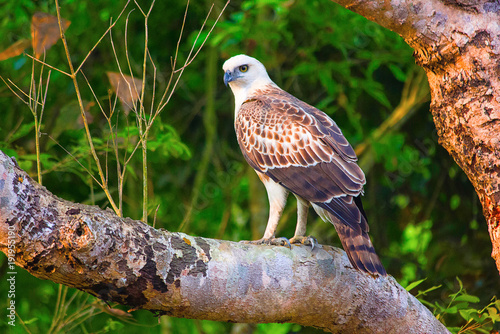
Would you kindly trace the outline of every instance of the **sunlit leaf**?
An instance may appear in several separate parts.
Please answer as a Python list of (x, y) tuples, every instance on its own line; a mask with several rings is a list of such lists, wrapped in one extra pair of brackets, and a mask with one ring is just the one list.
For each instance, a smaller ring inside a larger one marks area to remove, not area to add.
[(428, 278), (425, 278), (411, 283), (405, 288), (407, 291), (411, 291), (414, 288), (419, 285)]
[(35, 317), (35, 318), (24, 320), (23, 322), (25, 325), (32, 324), (38, 321), (39, 319)]
[(459, 314), (461, 315), (463, 319), (468, 320), (471, 318), (471, 313), (476, 311), (473, 309), (470, 309), (466, 310), (459, 310)]
[(454, 314), (458, 312), (458, 308), (455, 306), (451, 307), (450, 307), (444, 310), (445, 314), (446, 313)]
[(498, 301), (497, 299), (494, 303), (497, 308), (500, 309), (500, 298)]
[(487, 307), (488, 313), (493, 322), (499, 322), (500, 320), (500, 316), (497, 309), (494, 307)]
[(430, 292), (435, 290), (441, 287), (443, 285), (437, 285), (439, 286), (434, 286), (430, 288), (423, 291), (419, 291), (418, 295), (425, 295)]
[(410, 202), (410, 198), (408, 196), (401, 194), (399, 194), (394, 197), (394, 200), (396, 204), (397, 204), (399, 208), (403, 209), (407, 207)]
[(125, 112), (129, 111), (134, 108), (134, 106), (140, 95), (142, 90), (142, 80), (136, 78), (132, 78), (131, 76), (115, 72), (107, 72), (107, 75), (114, 92), (118, 96), (123, 106)]
[(31, 41), (28, 39), (21, 39), (13, 44), (9, 47), (0, 53), (0, 61), (8, 59), (19, 55), (23, 53), (23, 51), (31, 45)]
[[(31, 29), (33, 50), (34, 50), (35, 57), (39, 58), (44, 52), (48, 50), (59, 40), (61, 36), (58, 22), (57, 17), (46, 13), (38, 12), (33, 15), (32, 20)], [(71, 23), (70, 21), (61, 18), (61, 23), (63, 31), (67, 29)]]
[(460, 295), (456, 298), (455, 299), (456, 302), (461, 301), (475, 303), (479, 303), (480, 301), (481, 300), (477, 297), (472, 295), (464, 294), (462, 295)]
[(459, 277), (456, 277), (457, 282), (458, 281), (460, 289), (459, 291), (463, 290), (463, 284)]

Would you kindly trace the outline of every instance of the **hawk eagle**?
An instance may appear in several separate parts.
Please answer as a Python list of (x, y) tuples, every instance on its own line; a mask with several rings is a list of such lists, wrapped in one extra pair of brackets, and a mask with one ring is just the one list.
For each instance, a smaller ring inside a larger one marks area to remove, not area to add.
[(246, 160), (255, 170), (266, 188), (270, 204), (269, 220), (263, 237), (255, 243), (282, 243), (274, 235), (289, 192), (293, 193), (297, 198), (298, 218), (294, 237), (289, 242), (294, 243), (309, 243), (305, 236), (308, 210), (310, 204), (323, 220), (333, 224), (351, 263), (356, 268), (374, 275), (387, 275), (377, 255), (368, 235), (369, 228), (360, 198), (365, 182), (365, 175), (357, 164), (357, 158), (353, 149), (335, 122), (323, 112), (291, 95), (280, 88), (271, 80), (263, 64), (256, 59), (245, 55), (237, 55), (227, 60), (223, 66), (225, 84), (230, 86), (235, 98), (235, 128), (239, 145)]

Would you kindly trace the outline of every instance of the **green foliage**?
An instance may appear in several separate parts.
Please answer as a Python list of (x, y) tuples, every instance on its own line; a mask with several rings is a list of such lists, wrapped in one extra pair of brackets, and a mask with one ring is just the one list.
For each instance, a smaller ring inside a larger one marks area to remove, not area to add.
[[(373, 154), (373, 164), (366, 168), (367, 184), (363, 201), (369, 220), (373, 242), (388, 272), (409, 290), (419, 288), (418, 296), (455, 332), (498, 330), (498, 300), (492, 298), (498, 291), (498, 273), (490, 256), (489, 238), (479, 202), (470, 183), (445, 150), (439, 146), (428, 104), (415, 103), (410, 116), (376, 140), (374, 135), (403, 99), (403, 87), (416, 71), (412, 51), (399, 36), (329, 1), (248, 0), (232, 2), (196, 59), (185, 69), (174, 94), (155, 121), (147, 137), (148, 200), (149, 223), (175, 232), (186, 218), (186, 233), (233, 240), (257, 238), (263, 233), (267, 211), (267, 200), (264, 190), (241, 156), (234, 134), (232, 93), (223, 85), (221, 67), (224, 59), (242, 52), (257, 57), (265, 64), (275, 82), (288, 91), (332, 116), (354, 147), (366, 142), (368, 147), (364, 154)], [(112, 41), (107, 35), (86, 61), (78, 80), (95, 149), (108, 180), (110, 197), (117, 200), (120, 189), (119, 167), (126, 172), (123, 178), (123, 215), (137, 219), (142, 217), (143, 165), (140, 130), (136, 111), (125, 112), (113, 93), (105, 73), (121, 69), (126, 74), (142, 79), (143, 68), (144, 22), (139, 10), (132, 3), (112, 32)], [(91, 153), (73, 83), (62, 73), (52, 70), (40, 132), (40, 163), (44, 186), (57, 195), (69, 200), (109, 207), (109, 198), (99, 185), (98, 169)], [(84, 306), (96, 312), (90, 318), (72, 322), (72, 333), (144, 332), (205, 333), (219, 333), (234, 330), (232, 324), (161, 317), (161, 323), (149, 312), (135, 311), (131, 321), (109, 313), (103, 305), (91, 297), (86, 300), (69, 289), (65, 297), (55, 284), (36, 279), (22, 271), (18, 276), (17, 313), (31, 333), (47, 333), (56, 318), (55, 305), (62, 299), (69, 316)], [(185, 2), (157, 1), (151, 15), (143, 120), (150, 120), (169, 79), (185, 8)], [(0, 149), (16, 158), (21, 167), (36, 178), (37, 168), (34, 119), (30, 109), (4, 86), (0, 85)], [(116, 19), (124, 2), (105, 1), (66, 1), (61, 3), (61, 15), (72, 22), (66, 33), (73, 63), (78, 65), (108, 27), (111, 18)], [(37, 10), (55, 14), (53, 1), (17, 0), (3, 3), (4, 16), (0, 18), (1, 50), (30, 35), (30, 18)], [(209, 2), (191, 1), (179, 50), (178, 65), (185, 61), (210, 6)], [(30, 88), (32, 61), (26, 55), (0, 62), (0, 74), (26, 92)], [(333, 228), (311, 213), (307, 230), (321, 242), (340, 246)], [(244, 327), (251, 333), (311, 332), (315, 330), (290, 324), (261, 324)], [(295, 226), (295, 209), (291, 199), (278, 230), (281, 236), (292, 237)], [(62, 70), (69, 71), (60, 41), (47, 52), (45, 61)], [(224, 2), (219, 1), (207, 22), (210, 28)], [(208, 32), (205, 28), (195, 46), (200, 46)], [(20, 323), (11, 333), (26, 333)], [(0, 295), (6, 295), (6, 286), (0, 283)], [(0, 332), (4, 331), (6, 324), (0, 322)], [(34, 71), (39, 74), (42, 69), (37, 64)]]
[[(479, 297), (467, 293), (461, 280), (457, 276), (456, 280), (458, 284), (458, 291), (447, 296), (446, 300), (442, 301), (436, 301), (432, 304), (423, 298), (431, 292), (437, 290), (442, 286), (435, 286), (423, 291), (418, 291), (417, 297), (434, 312), (437, 318), (445, 323), (458, 323), (460, 318), (466, 323), (460, 327), (452, 326), (448, 326), (448, 329), (454, 333), (490, 333), (500, 321), (500, 301), (493, 297), (485, 307), (479, 309), (470, 304), (479, 304), (481, 301)], [(417, 286), (425, 280), (420, 280), (408, 285), (407, 290), (409, 291)]]

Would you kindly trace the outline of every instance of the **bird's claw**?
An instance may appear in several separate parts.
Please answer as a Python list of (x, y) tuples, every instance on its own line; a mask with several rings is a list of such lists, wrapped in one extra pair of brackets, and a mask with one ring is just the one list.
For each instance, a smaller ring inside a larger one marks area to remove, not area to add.
[(273, 245), (288, 246), (288, 247), (291, 251), (291, 245), (290, 240), (284, 237), (278, 237), (280, 238), (275, 238), (271, 239), (271, 242)]
[(289, 249), (291, 249), (291, 244), (289, 240), (287, 238), (283, 237), (278, 237), (280, 238), (263, 238), (258, 240), (248, 241), (239, 241), (246, 244), (261, 245), (283, 246), (288, 246)]
[(295, 244), (311, 245), (311, 250), (315, 250), (313, 249), (319, 244), (316, 238), (312, 236), (294, 236), (294, 237), (290, 239), (290, 243)]

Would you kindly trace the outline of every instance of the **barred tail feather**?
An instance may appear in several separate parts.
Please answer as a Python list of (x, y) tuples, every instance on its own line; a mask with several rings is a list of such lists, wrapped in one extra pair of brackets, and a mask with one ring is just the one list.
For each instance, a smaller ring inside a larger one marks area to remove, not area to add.
[(354, 268), (364, 271), (373, 275), (378, 275), (385, 276), (387, 274), (377, 254), (376, 253), (368, 234), (368, 225), (362, 210), (360, 216), (361, 222), (351, 225), (358, 226), (358, 228), (354, 228), (336, 215), (325, 208), (330, 208), (322, 203), (311, 203), (314, 209), (324, 221), (331, 222), (334, 226), (340, 239), (344, 249), (350, 261)]
[[(368, 233), (364, 231), (358, 232), (346, 225), (341, 223), (336, 223), (334, 219), (331, 220), (338, 234), (344, 249), (352, 265), (356, 268), (374, 275), (386, 276), (386, 272), (370, 240)], [(328, 217), (332, 218), (336, 217)]]

